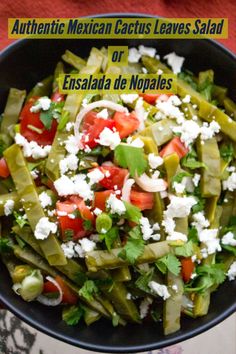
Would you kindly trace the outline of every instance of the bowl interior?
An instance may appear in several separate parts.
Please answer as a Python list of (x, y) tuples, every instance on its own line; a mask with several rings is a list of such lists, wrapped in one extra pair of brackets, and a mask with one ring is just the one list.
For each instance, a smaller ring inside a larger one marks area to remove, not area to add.
[[(69, 327), (62, 322), (60, 310), (48, 308), (36, 303), (26, 303), (16, 296), (11, 289), (11, 283), (5, 267), (0, 263), (0, 300), (13, 312), (31, 325), (48, 334), (74, 345), (101, 352), (133, 352), (149, 350), (166, 346), (193, 336), (209, 328), (222, 320), (236, 310), (235, 300), (236, 286), (236, 281), (224, 284), (212, 297), (209, 314), (196, 320), (184, 318), (182, 321), (181, 330), (173, 335), (164, 337), (161, 324), (129, 325), (125, 327), (113, 328), (111, 324), (104, 320), (98, 322), (89, 327), (82, 325), (78, 327)], [(213, 69), (215, 73), (216, 83), (227, 86), (231, 97), (236, 97), (236, 60), (234, 56), (215, 43), (207, 40), (147, 40), (141, 42), (137, 40), (106, 40), (102, 41), (98, 40), (24, 40), (16, 43), (0, 55), (0, 112), (3, 111), (9, 88), (13, 87), (29, 90), (34, 84), (53, 72), (55, 65), (65, 50), (69, 49), (83, 57), (87, 56), (92, 46), (98, 47), (112, 45), (123, 45), (136, 46), (140, 44), (156, 47), (158, 54), (163, 55), (173, 51), (185, 57), (184, 67), (196, 73), (202, 70)]]

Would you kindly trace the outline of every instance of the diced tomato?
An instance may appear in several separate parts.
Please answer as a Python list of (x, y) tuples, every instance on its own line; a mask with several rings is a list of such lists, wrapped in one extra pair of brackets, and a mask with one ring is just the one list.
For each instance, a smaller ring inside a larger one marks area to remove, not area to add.
[[(102, 186), (107, 189), (114, 189), (114, 186), (118, 186), (117, 187), (120, 191), (123, 187), (124, 181), (128, 173), (128, 171), (129, 170), (114, 166), (109, 166), (103, 165), (99, 167), (100, 171), (106, 176), (98, 183)], [(107, 177), (106, 175), (107, 173)]]
[(149, 192), (142, 192), (132, 189), (130, 195), (130, 202), (142, 210), (152, 209), (154, 204), (154, 194)]
[(0, 177), (5, 178), (6, 178), (10, 175), (10, 171), (9, 170), (5, 159), (3, 158), (1, 158), (0, 161)]
[(102, 210), (103, 211), (105, 211), (106, 207), (106, 201), (112, 193), (114, 193), (115, 192), (111, 190), (108, 190), (104, 191), (99, 191), (94, 193), (94, 208), (98, 208)]
[(105, 129), (103, 128), (108, 128), (112, 130), (115, 126), (115, 122), (113, 120), (109, 119), (98, 118), (96, 112), (92, 111), (85, 116), (85, 117), (82, 124), (82, 131), (84, 134), (81, 140), (84, 145), (88, 145), (91, 149), (98, 145), (98, 144), (95, 140), (99, 138), (100, 133)]
[(140, 123), (134, 112), (127, 114), (123, 112), (116, 112), (113, 117), (113, 119), (115, 123), (115, 127), (119, 133), (121, 139), (128, 137), (131, 134), (139, 127)]
[[(57, 123), (56, 119), (53, 119), (51, 128), (48, 130), (46, 129), (40, 119), (40, 112), (35, 113), (30, 111), (30, 109), (37, 100), (40, 97), (33, 97), (26, 103), (21, 112), (20, 117), (20, 133), (29, 141), (36, 141), (38, 144), (43, 146), (52, 144), (57, 128)], [(31, 129), (29, 126), (35, 127), (35, 128), (40, 130), (41, 132), (40, 133), (36, 131)]]
[(56, 102), (61, 102), (65, 100), (65, 95), (60, 93), (58, 92), (60, 91), (55, 91), (52, 95), (51, 97), (51, 101)]
[[(71, 196), (69, 200), (62, 202), (58, 201), (56, 204), (57, 213), (59, 221), (62, 234), (62, 238), (65, 239), (66, 235), (66, 230), (72, 230), (74, 234), (73, 235), (73, 240), (86, 236), (88, 233), (84, 228), (83, 224), (84, 220), (89, 220), (93, 222), (94, 217), (90, 210), (85, 204), (83, 200), (75, 196)], [(68, 215), (59, 215), (62, 213), (71, 214), (77, 210), (80, 212), (81, 217), (70, 218)]]
[[(60, 276), (56, 276), (55, 279), (56, 283), (57, 282), (61, 289), (63, 294), (62, 302), (68, 304), (73, 305), (77, 303), (78, 299), (77, 295), (74, 292), (64, 281)], [(44, 283), (44, 288), (43, 292), (46, 293), (54, 293), (58, 292), (58, 289), (52, 282), (48, 281)]]
[(181, 271), (182, 277), (184, 281), (184, 282), (188, 282), (191, 278), (192, 272), (193, 274), (194, 268), (195, 268), (194, 263), (191, 258), (192, 257), (187, 257), (189, 258), (182, 258), (181, 260), (181, 264), (182, 268)]
[(71, 201), (77, 205), (78, 210), (79, 210), (82, 217), (84, 219), (92, 221), (94, 220), (94, 216), (90, 210), (86, 205), (83, 199), (82, 199), (77, 196), (70, 196), (70, 201)]
[(143, 99), (147, 102), (151, 104), (155, 104), (156, 100), (161, 96), (161, 100), (163, 101), (167, 101), (168, 99), (172, 94), (139, 94), (139, 96), (143, 97)]
[(178, 154), (179, 158), (183, 158), (188, 152), (189, 150), (181, 141), (179, 137), (175, 137), (166, 145), (165, 145), (159, 153), (160, 157), (164, 157), (171, 154), (176, 153)]

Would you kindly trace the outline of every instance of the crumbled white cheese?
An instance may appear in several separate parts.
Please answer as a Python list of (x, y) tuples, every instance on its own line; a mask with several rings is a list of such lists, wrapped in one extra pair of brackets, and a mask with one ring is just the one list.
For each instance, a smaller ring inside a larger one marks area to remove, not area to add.
[(127, 104), (132, 104), (135, 100), (139, 98), (139, 95), (137, 94), (121, 94), (120, 97), (123, 102)]
[(124, 203), (120, 200), (113, 194), (111, 194), (107, 200), (106, 205), (107, 203), (108, 208), (110, 208), (110, 212), (113, 214), (123, 215), (126, 211), (126, 209)]
[(128, 60), (129, 63), (138, 63), (141, 57), (141, 55), (138, 49), (133, 47), (134, 48), (131, 48), (129, 49)]
[(200, 179), (201, 178), (200, 174), (195, 173), (192, 179), (192, 181), (195, 187), (197, 187), (199, 185)]
[(198, 232), (199, 233), (201, 233), (203, 229), (209, 227), (210, 225), (209, 221), (206, 219), (202, 211), (197, 213), (193, 214), (192, 218), (193, 218), (192, 226), (194, 226)]
[(82, 174), (79, 174), (72, 177), (72, 180), (74, 184), (74, 194), (76, 194), (78, 195), (85, 200), (92, 200), (94, 195), (94, 193), (91, 189), (91, 185), (90, 184), (86, 182), (86, 176)]
[(189, 215), (192, 207), (197, 203), (196, 199), (193, 197), (182, 197), (172, 196), (169, 205), (167, 206), (167, 210), (165, 211), (165, 215), (168, 217), (174, 218), (175, 217), (180, 218), (185, 217)]
[(156, 106), (160, 111), (158, 117), (160, 119), (167, 117), (171, 118), (172, 119), (176, 119), (178, 124), (180, 124), (184, 122), (184, 113), (180, 111), (179, 107), (178, 107), (181, 102), (177, 96), (176, 95), (172, 95), (166, 100), (167, 99), (163, 100), (159, 99), (156, 101)]
[(42, 109), (44, 111), (48, 110), (50, 108), (51, 102), (51, 98), (50, 100), (47, 96), (39, 98), (36, 102), (30, 109), (31, 112), (36, 113), (40, 111)]
[(31, 171), (30, 172), (30, 173), (33, 179), (37, 179), (40, 172), (36, 169), (35, 169)]
[(149, 73), (148, 72), (148, 70), (144, 67), (142, 67), (142, 72), (145, 74)]
[[(140, 221), (140, 225), (142, 233), (143, 240), (146, 241), (152, 239), (156, 241), (160, 240), (160, 234), (154, 233), (154, 229), (151, 225), (148, 218), (146, 217), (141, 217)], [(157, 226), (158, 225), (155, 225), (155, 229)]]
[(220, 240), (218, 237), (217, 239), (218, 229), (204, 229), (198, 234), (199, 240), (205, 244), (207, 249), (208, 254), (213, 254), (221, 251)]
[(231, 232), (227, 232), (223, 237), (221, 241), (223, 245), (225, 245), (236, 246), (236, 239), (234, 238), (234, 234)]
[(108, 119), (109, 116), (108, 111), (106, 108), (104, 109), (102, 109), (98, 114), (97, 112), (97, 117), (99, 118), (106, 119), (104, 120)]
[(182, 194), (185, 190), (186, 186), (185, 184), (184, 177), (180, 183), (179, 183), (175, 181), (173, 184), (173, 187), (177, 194)]
[(80, 246), (81, 244), (82, 249), (85, 253), (88, 252), (90, 252), (94, 250), (96, 246), (96, 243), (87, 238), (83, 238), (79, 240)]
[(62, 242), (61, 247), (66, 258), (70, 259), (74, 257), (75, 257), (75, 253), (74, 246), (76, 245), (75, 242), (71, 241), (67, 241), (69, 242), (63, 243)]
[(142, 45), (141, 44), (138, 48), (139, 49), (139, 53), (140, 53), (142, 57), (144, 55), (154, 58), (156, 54), (156, 48), (148, 47), (146, 47)]
[(224, 190), (228, 189), (230, 191), (234, 191), (236, 188), (236, 172), (233, 172), (228, 178), (227, 180), (223, 181), (223, 188)]
[(147, 298), (144, 298), (140, 304), (140, 318), (143, 319), (147, 316), (149, 309), (149, 308), (153, 301), (153, 299), (149, 297), (145, 297)]
[(74, 123), (72, 122), (68, 122), (66, 125), (66, 131), (69, 132), (74, 128)]
[(77, 154), (79, 150), (78, 142), (77, 141), (75, 136), (74, 135), (70, 135), (66, 141), (65, 142), (65, 147), (66, 151), (70, 154)]
[(149, 288), (156, 294), (163, 298), (163, 300), (165, 300), (169, 298), (171, 296), (166, 285), (163, 285), (158, 283), (154, 281), (152, 281), (148, 283)]
[(44, 158), (48, 155), (51, 149), (51, 145), (47, 145), (43, 147), (39, 146), (35, 141), (28, 142), (20, 133), (17, 133), (15, 136), (15, 143), (23, 148), (23, 155), (26, 157), (31, 157), (31, 156), (35, 159), (39, 159)]
[(42, 207), (45, 208), (48, 206), (51, 206), (52, 204), (52, 200), (50, 196), (44, 191), (44, 193), (43, 191), (40, 195), (39, 193), (39, 200)]
[(94, 169), (90, 172), (87, 174), (87, 178), (88, 177), (90, 181), (90, 185), (96, 184), (97, 183), (104, 179), (104, 175), (99, 168), (96, 168)]
[(127, 293), (126, 298), (127, 300), (131, 300), (132, 298), (132, 297), (131, 293)]
[(230, 166), (226, 167), (226, 170), (229, 172), (235, 172), (235, 168), (236, 170), (235, 166)]
[(4, 205), (4, 213), (7, 217), (8, 216), (12, 214), (14, 209), (14, 204), (15, 204), (13, 200), (9, 199), (8, 199)]
[(190, 103), (191, 99), (191, 97), (188, 93), (182, 100), (183, 103)]
[(60, 170), (61, 174), (64, 174), (69, 171), (75, 171), (78, 167), (79, 160), (77, 156), (74, 154), (68, 154), (64, 159), (60, 160), (59, 165)]
[(174, 285), (173, 283), (172, 288), (175, 292), (178, 292), (178, 286), (175, 284)]
[(175, 231), (174, 230), (171, 234), (166, 237), (166, 240), (171, 241), (179, 241), (179, 240), (184, 242), (188, 242), (186, 241), (188, 240), (186, 235), (180, 232)]
[(158, 156), (157, 157), (154, 153), (150, 153), (148, 156), (148, 160), (149, 164), (152, 169), (155, 169), (163, 164), (163, 160), (164, 161), (162, 157)]
[(143, 141), (139, 138), (133, 139), (132, 137), (128, 137), (127, 140), (127, 144), (132, 146), (135, 147), (141, 148), (145, 146), (144, 145)]
[(227, 273), (228, 279), (231, 281), (235, 279), (236, 277), (236, 261), (232, 263)]
[(62, 176), (54, 182), (54, 186), (57, 191), (58, 195), (61, 196), (65, 196), (74, 194), (74, 184), (72, 180), (68, 177), (64, 175)]
[(163, 70), (159, 69), (158, 68), (157, 75), (162, 75), (163, 74)]
[(186, 58), (176, 55), (175, 51), (170, 53), (164, 56), (164, 59), (167, 60), (168, 65), (171, 67), (174, 74), (177, 74), (181, 72), (182, 66), (185, 59)]
[(200, 132), (200, 128), (198, 124), (195, 122), (191, 120), (185, 120), (182, 124), (182, 125), (175, 127), (172, 128), (173, 132), (182, 134), (180, 136), (181, 141), (187, 146), (187, 147), (191, 145), (197, 138)]
[(51, 233), (55, 234), (57, 231), (57, 225), (54, 223), (49, 221), (48, 217), (42, 217), (38, 222), (35, 228), (34, 234), (36, 239), (40, 239), (41, 240), (46, 239), (49, 235)]
[(120, 144), (121, 140), (118, 132), (114, 132), (110, 129), (106, 127), (105, 127), (99, 136), (99, 139), (96, 139), (96, 142), (103, 146), (107, 146), (110, 147), (111, 150), (113, 150)]
[(211, 123), (204, 122), (201, 128), (201, 139), (203, 140), (207, 140), (212, 138), (215, 134), (220, 132), (220, 126), (217, 122), (213, 120)]

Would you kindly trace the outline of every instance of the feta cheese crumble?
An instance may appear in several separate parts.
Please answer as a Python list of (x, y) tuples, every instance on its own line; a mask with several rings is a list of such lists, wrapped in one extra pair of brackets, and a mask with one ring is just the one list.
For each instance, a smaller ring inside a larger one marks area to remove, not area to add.
[(232, 263), (227, 273), (228, 279), (231, 281), (235, 279), (236, 277), (236, 261)]
[(185, 217), (189, 215), (192, 207), (197, 203), (196, 199), (193, 197), (182, 197), (172, 196), (169, 205), (167, 206), (167, 210), (164, 212), (167, 217), (176, 218), (174, 217), (180, 218)]
[(155, 169), (163, 164), (163, 160), (164, 161), (162, 157), (158, 156), (157, 157), (154, 153), (150, 153), (148, 156), (148, 160), (149, 164), (152, 169)]
[(217, 239), (218, 229), (203, 229), (198, 236), (200, 241), (204, 243), (206, 246), (208, 255), (213, 254), (221, 251), (220, 240), (218, 237)]
[(120, 200), (113, 194), (111, 194), (107, 200), (106, 205), (107, 203), (108, 208), (110, 208), (110, 212), (113, 214), (123, 215), (126, 211), (126, 209), (124, 203)]
[(104, 120), (108, 119), (109, 116), (108, 111), (106, 108), (104, 109), (102, 109), (98, 114), (97, 112), (97, 117), (99, 118), (106, 119)]
[(41, 192), (43, 193), (39, 194), (39, 200), (42, 207), (45, 208), (48, 206), (51, 206), (52, 204), (52, 200), (50, 196), (45, 192)]
[(140, 221), (140, 225), (142, 233), (143, 239), (145, 241), (152, 239), (156, 241), (159, 241), (160, 239), (160, 234), (154, 234), (155, 229), (156, 230), (159, 230), (159, 226), (158, 224), (154, 224), (154, 227), (151, 226), (148, 218), (146, 217), (141, 217)]
[(192, 179), (192, 181), (195, 187), (197, 187), (199, 185), (200, 179), (201, 178), (200, 174), (195, 173)]
[(51, 232), (52, 233), (55, 234), (57, 231), (57, 225), (54, 223), (49, 221), (48, 217), (42, 217), (38, 222), (35, 228), (34, 234), (36, 239), (42, 240), (47, 238)]
[(51, 146), (49, 145), (44, 146), (40, 146), (34, 141), (29, 142), (19, 133), (18, 132), (15, 136), (15, 143), (23, 148), (23, 153), (24, 157), (31, 157), (31, 156), (35, 159), (41, 159), (47, 157), (51, 149)]
[(88, 177), (90, 181), (90, 185), (96, 184), (97, 183), (104, 179), (105, 176), (104, 175), (100, 170), (99, 168), (95, 168), (95, 169), (88, 173), (87, 176)]
[(139, 53), (140, 53), (142, 57), (144, 55), (154, 58), (156, 54), (156, 48), (148, 47), (141, 45), (137, 48), (139, 49)]
[(141, 57), (141, 55), (138, 49), (134, 47), (133, 47), (129, 49), (128, 58), (128, 62), (131, 63), (138, 63)]
[(227, 180), (223, 181), (223, 189), (226, 190), (228, 189), (230, 191), (234, 191), (236, 188), (236, 172), (233, 172), (228, 178)]
[(48, 110), (50, 108), (51, 102), (51, 98), (50, 100), (47, 96), (39, 98), (36, 102), (30, 109), (31, 112), (36, 113), (40, 111), (42, 109), (44, 111)]
[(234, 238), (234, 234), (231, 232), (226, 233), (223, 237), (222, 236), (221, 243), (224, 245), (236, 246), (236, 239)]
[(182, 66), (184, 62), (185, 58), (177, 55), (176, 54), (175, 52), (172, 52), (164, 56), (164, 59), (167, 60), (168, 65), (170, 66), (174, 74), (177, 74), (181, 72)]
[(213, 138), (215, 134), (220, 132), (220, 126), (217, 122), (213, 120), (211, 123), (204, 122), (201, 128), (201, 139), (203, 140), (207, 140)]
[(188, 147), (189, 146), (195, 141), (198, 136), (200, 132), (200, 128), (198, 124), (195, 122), (191, 120), (185, 120), (182, 125), (175, 127), (172, 128), (173, 132), (182, 134), (180, 136), (181, 141)]
[(14, 207), (14, 201), (10, 199), (9, 200), (8, 199), (4, 205), (4, 214), (7, 216), (11, 215), (13, 213)]
[(78, 167), (79, 160), (75, 154), (68, 154), (64, 159), (60, 160), (59, 165), (60, 170), (61, 174), (64, 174), (69, 171), (76, 171), (76, 170)]
[(191, 99), (191, 97), (188, 93), (182, 100), (183, 103), (190, 103)]
[(172, 119), (176, 119), (177, 123), (180, 124), (184, 122), (185, 121), (184, 117), (184, 113), (180, 111), (179, 107), (178, 106), (182, 103), (176, 95), (172, 95), (174, 96), (170, 96), (167, 100), (163, 101), (160, 99), (159, 98), (156, 102), (156, 107), (161, 111), (157, 113), (157, 118), (160, 119), (167, 117), (171, 118)]
[(132, 104), (135, 100), (139, 98), (139, 95), (137, 94), (121, 94), (120, 97), (123, 102), (127, 104)]
[(75, 136), (74, 135), (70, 135), (66, 141), (65, 142), (65, 147), (66, 151), (70, 154), (77, 154), (79, 152), (79, 148), (77, 140)]
[(153, 301), (153, 299), (149, 297), (145, 297), (140, 304), (140, 318), (143, 319), (148, 315), (149, 308)]
[(163, 300), (165, 300), (169, 298), (171, 296), (166, 285), (162, 285), (154, 281), (152, 281), (148, 283), (149, 288), (156, 294), (163, 298)]
[(137, 138), (133, 140), (133, 138), (132, 137), (128, 137), (127, 140), (127, 144), (132, 146), (135, 147), (141, 148), (145, 146), (144, 145), (143, 141), (139, 138)]
[(106, 127), (105, 127), (101, 133), (100, 132), (99, 139), (94, 140), (98, 143), (103, 146), (107, 146), (112, 150), (113, 150), (120, 144), (121, 140), (118, 132), (114, 132), (110, 129)]

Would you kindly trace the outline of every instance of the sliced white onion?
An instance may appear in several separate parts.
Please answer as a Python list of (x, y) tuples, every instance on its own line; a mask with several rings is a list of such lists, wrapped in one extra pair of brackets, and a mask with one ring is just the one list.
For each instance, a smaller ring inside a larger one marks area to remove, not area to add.
[(102, 163), (102, 166), (114, 166), (114, 163), (111, 161), (106, 161)]
[(50, 276), (47, 276), (46, 279), (52, 283), (57, 287), (59, 294), (58, 298), (54, 299), (49, 299), (47, 296), (43, 295), (42, 294), (37, 297), (37, 301), (47, 306), (55, 306), (59, 305), (62, 301), (62, 299), (63, 295), (62, 290), (60, 286), (55, 279)]
[[(126, 178), (126, 181), (125, 179), (124, 184), (122, 190), (122, 196), (121, 198), (123, 201), (130, 202), (130, 197), (131, 189), (133, 185), (135, 182), (135, 180), (134, 179)], [(129, 177), (129, 176), (130, 175), (126, 176)]]
[(136, 174), (135, 181), (139, 187), (141, 187), (144, 191), (151, 192), (158, 192), (165, 191), (167, 188), (167, 183), (162, 179), (161, 178), (157, 179), (153, 179), (149, 177), (146, 173), (145, 173), (140, 176), (137, 176)]
[(116, 111), (121, 112), (128, 113), (128, 112), (127, 108), (119, 104), (115, 103), (111, 101), (105, 100), (101, 100), (89, 104), (79, 112), (76, 118), (75, 124), (74, 127), (74, 134), (79, 144), (80, 142), (80, 126), (83, 119), (86, 114), (92, 110), (96, 109), (101, 107), (110, 109)]
[(20, 290), (22, 285), (20, 284), (22, 283), (16, 283), (14, 284), (13, 284), (12, 288), (14, 292), (18, 295), (20, 295), (19, 289)]

